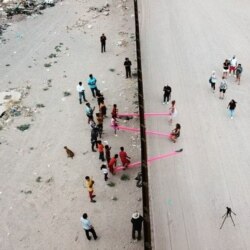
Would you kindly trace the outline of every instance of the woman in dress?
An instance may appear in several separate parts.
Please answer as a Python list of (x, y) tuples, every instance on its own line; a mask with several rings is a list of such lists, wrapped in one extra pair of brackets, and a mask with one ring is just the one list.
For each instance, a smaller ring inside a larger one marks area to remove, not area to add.
[(169, 109), (169, 113), (170, 117), (169, 124), (172, 124), (174, 118), (177, 114), (176, 105), (175, 107), (176, 102), (174, 99), (171, 103), (171, 107)]

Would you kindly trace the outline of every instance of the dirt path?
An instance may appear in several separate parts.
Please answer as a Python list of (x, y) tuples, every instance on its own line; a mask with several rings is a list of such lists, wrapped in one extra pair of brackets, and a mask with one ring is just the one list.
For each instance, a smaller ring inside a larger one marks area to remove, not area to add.
[[(28, 87), (28, 96), (22, 100), (22, 105), (31, 109), (30, 116), (21, 115), (10, 120), (9, 125), (0, 131), (0, 157), (1, 161), (0, 186), (0, 194), (2, 221), (0, 232), (1, 249), (109, 249), (142, 249), (143, 242), (135, 243), (131, 241), (131, 214), (136, 210), (141, 211), (141, 190), (136, 188), (134, 178), (137, 173), (136, 169), (129, 171), (130, 181), (125, 182), (120, 180), (121, 172), (110, 180), (117, 185), (110, 187), (104, 183), (97, 152), (92, 154), (90, 144), (90, 129), (87, 124), (83, 106), (79, 105), (76, 86), (79, 81), (83, 82), (86, 88), (87, 98), (96, 107), (96, 101), (91, 99), (89, 90), (85, 83), (91, 72), (98, 80), (98, 86), (104, 93), (110, 114), (112, 104), (117, 103), (120, 112), (137, 111), (136, 79), (128, 80), (124, 78), (123, 62), (125, 57), (130, 57), (134, 66), (135, 62), (134, 24), (132, 2), (111, 1), (108, 14), (89, 11), (89, 7), (102, 7), (105, 2), (95, 1), (86, 1), (66, 0), (52, 8), (47, 9), (42, 16), (36, 16), (12, 25), (5, 33), (6, 44), (0, 44), (0, 81), (1, 91)], [(112, 147), (112, 154), (117, 153), (120, 146), (124, 146), (134, 162), (140, 159), (140, 144), (138, 135), (120, 132), (116, 138), (109, 127), (109, 118), (105, 123), (105, 133), (104, 138)], [(97, 242), (88, 242), (80, 225), (80, 218), (83, 212), (87, 212), (100, 238)], [(87, 191), (83, 186), (83, 180), (86, 175), (94, 176), (97, 199), (97, 204), (89, 203)], [(104, 32), (108, 38), (106, 55), (100, 53), (99, 36)], [(77, 154), (73, 160), (67, 158), (63, 146), (67, 146)], [(15, 128), (24, 124), (30, 124), (30, 128), (23, 132)], [(138, 126), (138, 120), (128, 121), (128, 126)], [(72, 94), (66, 97), (62, 93), (66, 91)], [(116, 202), (111, 197), (118, 197)]]

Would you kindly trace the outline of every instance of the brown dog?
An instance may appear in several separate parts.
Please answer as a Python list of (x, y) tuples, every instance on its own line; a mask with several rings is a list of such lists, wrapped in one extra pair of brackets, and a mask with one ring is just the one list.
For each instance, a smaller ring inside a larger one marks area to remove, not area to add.
[(67, 146), (64, 147), (66, 151), (68, 157), (73, 159), (74, 155), (75, 155), (74, 152), (72, 152), (69, 148), (68, 150)]

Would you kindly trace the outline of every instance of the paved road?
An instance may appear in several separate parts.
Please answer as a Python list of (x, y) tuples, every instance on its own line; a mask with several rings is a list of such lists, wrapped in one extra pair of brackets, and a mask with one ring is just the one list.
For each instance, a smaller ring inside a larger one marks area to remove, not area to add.
[[(250, 249), (250, 199), (249, 195), (250, 185), (250, 160), (249, 137), (250, 111), (248, 98), (250, 90), (249, 85), (250, 74), (246, 71), (250, 63), (250, 36), (249, 32), (250, 22), (250, 2), (245, 0), (239, 2), (219, 0), (202, 1), (198, 0), (157, 0), (145, 0), (140, 2), (141, 14), (141, 34), (146, 112), (167, 111), (168, 106), (161, 103), (163, 85), (168, 82), (173, 88), (173, 97), (177, 102), (178, 115), (175, 122), (179, 122), (182, 126), (181, 136), (175, 145), (165, 138), (148, 137), (148, 155), (152, 156), (184, 147), (184, 152), (177, 156), (155, 162), (150, 167), (151, 206), (153, 235), (155, 249), (192, 250), (220, 250)], [(211, 93), (208, 83), (208, 77), (214, 69), (220, 77), (223, 60), (235, 54), (244, 67), (241, 86), (235, 85), (233, 77), (229, 78), (229, 86), (225, 100), (218, 99), (218, 86), (215, 94)], [(173, 127), (169, 125), (166, 118), (147, 118), (147, 128), (164, 132), (170, 131)], [(233, 97), (237, 102), (236, 118), (232, 120), (228, 117), (226, 108), (228, 103)], [(222, 229), (219, 229), (227, 206), (231, 207), (237, 215), (233, 217), (235, 224), (235, 228), (230, 219), (227, 219)]]

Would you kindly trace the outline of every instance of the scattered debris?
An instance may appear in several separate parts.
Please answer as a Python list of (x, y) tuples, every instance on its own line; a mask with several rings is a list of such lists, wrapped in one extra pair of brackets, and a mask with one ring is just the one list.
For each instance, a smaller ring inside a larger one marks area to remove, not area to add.
[(64, 97), (70, 96), (72, 94), (68, 91), (64, 91), (63, 93)]
[(51, 63), (46, 63), (45, 62), (44, 67), (51, 67)]
[(40, 183), (42, 179), (42, 178), (43, 177), (39, 176), (35, 179), (37, 180), (35, 181)]
[(44, 108), (46, 106), (43, 104), (36, 104), (36, 107), (39, 108)]
[(109, 71), (114, 72), (115, 70), (116, 69), (110, 68)]
[(45, 181), (47, 182), (45, 183), (50, 183), (54, 181), (53, 177), (51, 177)]
[(123, 181), (127, 181), (130, 180), (130, 176), (127, 174), (122, 174), (121, 178), (119, 178)]
[(24, 191), (26, 190), (22, 190), (19, 192), (26, 194), (32, 194), (32, 191), (30, 190)]
[(115, 196), (113, 196), (112, 195), (111, 200), (116, 201), (119, 199)]
[(116, 184), (113, 182), (111, 181), (106, 184), (110, 187), (114, 187)]
[(21, 130), (19, 131), (24, 131), (29, 129), (30, 128), (30, 124), (22, 124), (24, 125), (17, 126), (17, 129)]

